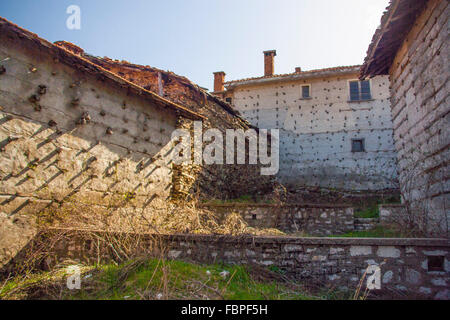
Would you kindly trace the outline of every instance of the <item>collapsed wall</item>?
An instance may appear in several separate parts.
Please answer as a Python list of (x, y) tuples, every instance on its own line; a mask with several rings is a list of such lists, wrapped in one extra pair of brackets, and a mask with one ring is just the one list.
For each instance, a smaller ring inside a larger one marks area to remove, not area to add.
[[(215, 128), (224, 133), (226, 129), (241, 129), (246, 130), (252, 128), (250, 124), (241, 118), (238, 112), (225, 102), (209, 94), (186, 78), (173, 73), (148, 66), (137, 65), (128, 62), (96, 57), (86, 54), (82, 49), (68, 42), (61, 41), (54, 44), (65, 48), (98, 65), (128, 80), (169, 100), (187, 107), (206, 118), (203, 122), (203, 129)], [(174, 178), (173, 194), (174, 198), (185, 198), (196, 194), (201, 198), (233, 199), (248, 194), (261, 194), (271, 191), (272, 183), (271, 177), (261, 175), (260, 171), (261, 165), (200, 165), (192, 164), (188, 165), (180, 165), (177, 169)], [(193, 130), (193, 124), (191, 120), (180, 119), (178, 127)], [(248, 150), (246, 152), (248, 158)]]

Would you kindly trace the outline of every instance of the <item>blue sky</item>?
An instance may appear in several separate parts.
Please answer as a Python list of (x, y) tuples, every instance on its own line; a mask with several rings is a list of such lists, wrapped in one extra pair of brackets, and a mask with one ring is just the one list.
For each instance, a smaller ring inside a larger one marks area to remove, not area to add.
[[(185, 76), (201, 86), (212, 89), (213, 71), (226, 71), (226, 80), (258, 76), (263, 75), (263, 56), (262, 51), (276, 49), (275, 73), (291, 73), (297, 65), (305, 70), (343, 65), (361, 64), (373, 34), (389, 1), (384, 0), (192, 0), (49, 0), (0, 0), (0, 15), (50, 41), (65, 40), (77, 44), (90, 54), (126, 60), (134, 63), (153, 66)], [(70, 30), (66, 28), (67, 7), (74, 4), (81, 8), (81, 30)]]

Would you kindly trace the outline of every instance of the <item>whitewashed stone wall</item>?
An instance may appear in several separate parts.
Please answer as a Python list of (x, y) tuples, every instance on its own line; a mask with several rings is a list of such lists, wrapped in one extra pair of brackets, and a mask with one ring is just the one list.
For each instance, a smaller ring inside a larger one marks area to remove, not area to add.
[[(357, 79), (357, 73), (318, 79), (308, 79), (282, 83), (239, 86), (233, 89), (233, 105), (256, 127), (269, 129), (280, 128), (280, 171), (278, 177), (285, 184), (296, 186), (317, 186), (350, 190), (378, 190), (396, 187), (396, 156), (393, 143), (389, 96), (389, 79), (385, 76), (377, 77), (371, 80), (371, 91), (373, 100), (365, 102), (349, 102), (349, 89), (348, 81)], [(366, 153), (351, 153), (351, 139), (365, 139)], [(311, 99), (301, 99), (301, 85), (311, 84)]]
[(394, 64), (391, 77), (392, 81), (392, 111), (394, 126), (395, 145), (398, 152), (398, 159), (400, 175), (399, 179), (402, 194), (409, 206), (408, 215), (422, 231), (430, 235), (449, 235), (450, 225), (450, 212), (449, 208), (450, 192), (449, 176), (450, 140), (449, 94), (450, 90), (449, 79), (450, 69), (449, 58), (450, 54), (449, 45), (449, 33), (448, 22), (450, 10), (448, 1), (441, 1), (432, 12), (425, 11), (423, 15), (429, 15), (426, 19), (422, 16), (413, 31), (419, 31), (414, 40), (409, 42), (407, 52), (396, 58), (400, 64)]

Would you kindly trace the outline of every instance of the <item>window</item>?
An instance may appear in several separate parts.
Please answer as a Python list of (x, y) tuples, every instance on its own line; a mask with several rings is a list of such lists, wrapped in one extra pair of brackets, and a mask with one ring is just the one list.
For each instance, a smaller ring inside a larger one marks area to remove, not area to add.
[(369, 80), (365, 80), (363, 81), (351, 81), (349, 82), (350, 92), (350, 101), (370, 100), (371, 98), (370, 82)]
[(352, 139), (352, 152), (365, 152), (364, 139)]
[(307, 99), (310, 98), (310, 86), (308, 85), (303, 85), (302, 88), (302, 97), (303, 99)]
[(226, 102), (230, 104), (232, 103), (232, 99), (233, 98), (229, 97), (227, 99), (226, 97)]
[(444, 271), (444, 256), (429, 256), (428, 259), (428, 271)]

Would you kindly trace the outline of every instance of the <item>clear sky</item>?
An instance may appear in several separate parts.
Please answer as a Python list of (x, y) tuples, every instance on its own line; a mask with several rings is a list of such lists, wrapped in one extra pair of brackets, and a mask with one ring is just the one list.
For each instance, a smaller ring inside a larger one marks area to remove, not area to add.
[[(202, 87), (213, 89), (213, 71), (223, 71), (227, 73), (226, 80), (238, 79), (263, 75), (263, 51), (275, 49), (277, 53), (275, 64), (275, 73), (291, 73), (297, 65), (304, 70), (362, 63), (373, 34), (379, 24), (381, 16), (389, 1), (383, 0), (125, 0), (0, 0), (0, 15), (50, 41), (65, 40), (75, 43), (89, 53), (98, 56), (107, 56), (114, 59), (123, 59), (134, 63), (153, 66), (185, 76)], [(66, 21), (69, 16), (66, 12), (67, 7), (73, 4), (81, 8), (81, 30), (69, 30), (66, 26)]]

